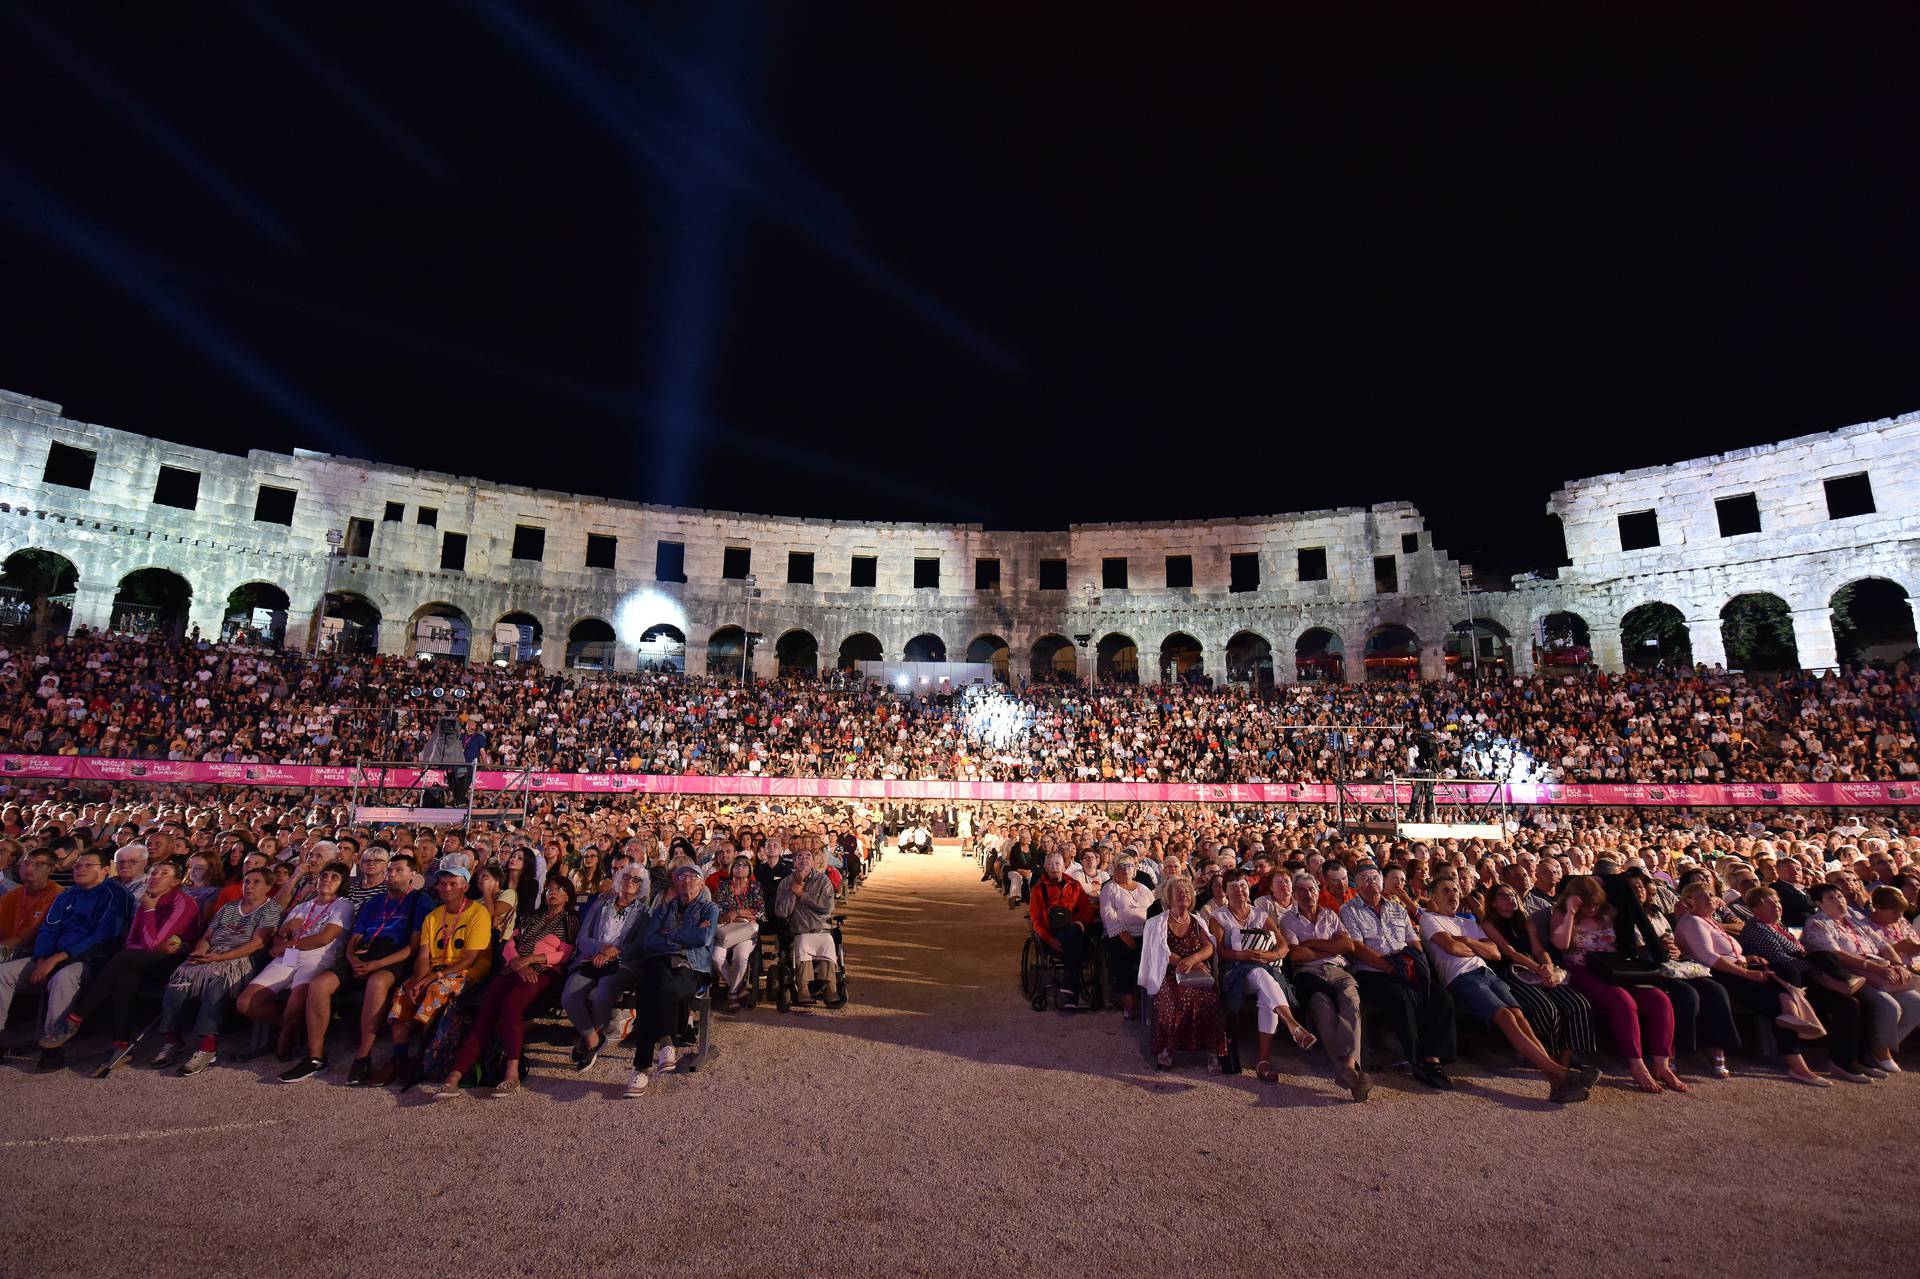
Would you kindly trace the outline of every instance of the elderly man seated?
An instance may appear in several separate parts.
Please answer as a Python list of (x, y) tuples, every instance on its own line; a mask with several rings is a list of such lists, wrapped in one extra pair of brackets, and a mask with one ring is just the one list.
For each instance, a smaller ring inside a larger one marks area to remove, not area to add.
[(1386, 896), (1383, 873), (1370, 863), (1358, 871), (1356, 895), (1339, 909), (1340, 922), (1355, 945), (1348, 957), (1363, 1003), (1381, 1008), (1391, 1017), (1416, 1079), (1434, 1089), (1451, 1089), (1452, 1083), (1441, 1066), (1455, 1054), (1454, 1006), (1443, 984), (1435, 980), (1422, 946), (1420, 935), (1403, 904)]
[(1041, 876), (1035, 881), (1029, 897), (1030, 926), (1043, 943), (1059, 954), (1062, 967), (1060, 1008), (1065, 1011), (1081, 1010), (1081, 973), (1087, 942), (1087, 932), (1098, 922), (1098, 904), (1075, 879), (1065, 875), (1065, 857), (1058, 851), (1047, 853)]
[[(17, 988), (23, 984), (43, 987), (47, 993), (40, 1032), (51, 1035), (68, 1015), (90, 971), (97, 968), (126, 937), (136, 902), (123, 888), (107, 879), (102, 853), (88, 849), (75, 856), (71, 869), (74, 884), (54, 897), (34, 938), (32, 955), (0, 963), (0, 1029), (4, 1027)], [(60, 1049), (44, 1050), (40, 1064), (43, 1070), (57, 1069), (64, 1063)]]
[[(719, 911), (712, 901), (702, 894), (702, 878), (697, 866), (685, 864), (674, 868), (669, 889), (647, 919), (636, 941), (640, 962), (634, 973), (633, 988), (636, 998), (635, 1067), (623, 1094), (627, 1099), (643, 1096), (650, 1082), (648, 1057), (652, 1054), (652, 1070), (655, 1075), (672, 1069), (677, 1059), (670, 1036), (679, 1019), (681, 1004), (711, 979), (711, 948)], [(800, 874), (802, 853), (796, 859), (796, 878)], [(815, 872), (819, 882), (825, 883), (825, 877)]]
[(837, 957), (830, 927), (835, 895), (831, 880), (816, 864), (812, 851), (803, 848), (795, 851), (793, 873), (780, 882), (774, 905), (774, 915), (787, 920), (794, 965), (799, 979), (795, 1003), (804, 1007), (815, 1002), (810, 986), (817, 981), (822, 985), (822, 997), (830, 1007), (838, 1004)]
[(144, 843), (134, 842), (121, 846), (113, 855), (113, 869), (114, 881), (127, 891), (133, 901), (137, 902), (145, 895), (150, 856), (148, 847)]

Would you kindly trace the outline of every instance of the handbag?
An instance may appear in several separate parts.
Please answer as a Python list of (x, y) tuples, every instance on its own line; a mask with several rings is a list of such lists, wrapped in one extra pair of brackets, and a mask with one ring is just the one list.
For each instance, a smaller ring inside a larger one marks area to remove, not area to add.
[(1698, 962), (1683, 960), (1667, 960), (1660, 965), (1662, 975), (1668, 980), (1681, 981), (1697, 980), (1711, 977), (1711, 970)]
[(1175, 978), (1176, 984), (1184, 987), (1207, 988), (1215, 985), (1212, 974), (1205, 969), (1195, 969), (1176, 973)]

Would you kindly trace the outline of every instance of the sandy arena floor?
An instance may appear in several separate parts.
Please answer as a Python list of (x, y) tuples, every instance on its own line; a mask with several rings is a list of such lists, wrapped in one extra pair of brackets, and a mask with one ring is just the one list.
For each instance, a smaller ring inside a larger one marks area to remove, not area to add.
[[(1332, 1086), (1322, 1057), (1283, 1056), (1281, 1085), (1152, 1070), (1119, 1015), (1034, 1014), (1014, 981), (1024, 926), (954, 850), (924, 858), (890, 854), (850, 905), (851, 1004), (843, 1010), (722, 1019), (720, 1060), (638, 1102), (617, 1099), (625, 1066), (606, 1058), (586, 1077), (543, 1048), (528, 1091), (509, 1101), (426, 1102), (338, 1086), (338, 1072), (296, 1087), (276, 1084), (272, 1057), (184, 1080), (130, 1067), (99, 1083), (73, 1072), (40, 1078), (17, 1059), (0, 1068), (0, 1158), (12, 1190), (0, 1215), (5, 1275), (449, 1274), (952, 1275), (1288, 1273), (1591, 1275), (1915, 1274), (1905, 1226), (1913, 1200), (1920, 1076), (1814, 1092), (1748, 1063), (1734, 1082), (1699, 1081), (1691, 1096), (1640, 1097), (1610, 1078), (1585, 1106), (1553, 1108), (1536, 1078), (1463, 1062), (1456, 1094), (1434, 1094), (1388, 1073), (1363, 1107)], [(87, 1064), (100, 1046), (89, 1036), (70, 1055)]]

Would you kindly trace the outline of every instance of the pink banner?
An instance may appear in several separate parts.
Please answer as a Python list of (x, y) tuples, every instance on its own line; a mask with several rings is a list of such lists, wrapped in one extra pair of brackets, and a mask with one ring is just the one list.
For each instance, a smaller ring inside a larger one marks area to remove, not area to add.
[[(611, 773), (515, 773), (480, 769), (476, 784), (481, 791), (528, 790), (549, 793), (720, 795), (724, 796), (1046, 802), (1112, 802), (1264, 804), (1332, 804), (1337, 796), (1331, 784), (1273, 783), (1196, 784), (913, 781), (658, 775)], [(1442, 805), (1483, 804), (1495, 799), (1502, 788), (1509, 804), (1527, 805), (1667, 807), (1833, 807), (1920, 805), (1920, 785), (1863, 782), (1822, 784), (1746, 783), (1723, 785), (1590, 784), (1497, 786), (1491, 783), (1445, 783), (1435, 786), (1435, 801)], [(8, 754), (0, 756), (0, 779), (97, 781), (147, 785), (194, 784), (347, 789), (355, 783), (354, 767), (208, 763)], [(1360, 783), (1346, 787), (1346, 802), (1362, 804), (1405, 802), (1408, 784)], [(368, 770), (364, 784), (382, 789), (406, 790), (420, 784), (421, 769)], [(436, 771), (428, 770), (429, 783), (441, 781)]]

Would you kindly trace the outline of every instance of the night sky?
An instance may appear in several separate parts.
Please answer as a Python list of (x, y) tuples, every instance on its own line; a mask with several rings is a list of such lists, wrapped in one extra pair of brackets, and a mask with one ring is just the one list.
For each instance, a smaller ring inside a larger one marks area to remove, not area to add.
[(58, 401), (82, 420), (224, 449), (305, 447), (588, 493), (758, 512), (1064, 528), (1068, 522), (1257, 514), (1403, 499), (1422, 507), (1444, 548), (1489, 566), (1526, 567), (1550, 556), (1544, 501), (1566, 479), (1752, 444), (1920, 408), (1920, 4), (1898, 3), (1054, 5), (628, 5), (480, 0), (467, 4), (10, 6), (0, 20), (1, 386)]

